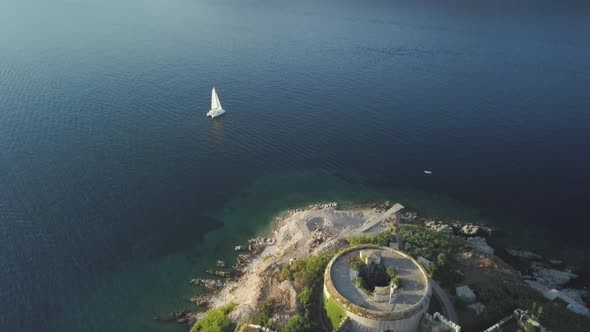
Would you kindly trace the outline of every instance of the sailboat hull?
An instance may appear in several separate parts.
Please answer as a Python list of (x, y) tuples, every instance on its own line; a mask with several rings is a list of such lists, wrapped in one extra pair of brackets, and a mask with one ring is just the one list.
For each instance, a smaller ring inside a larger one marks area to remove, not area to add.
[(225, 112), (225, 110), (223, 109), (212, 109), (207, 113), (207, 117), (215, 118), (216, 117), (223, 115)]

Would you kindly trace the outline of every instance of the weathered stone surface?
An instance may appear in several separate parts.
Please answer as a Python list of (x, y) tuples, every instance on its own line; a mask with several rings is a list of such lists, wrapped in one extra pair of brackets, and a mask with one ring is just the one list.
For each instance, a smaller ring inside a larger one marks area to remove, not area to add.
[(566, 288), (561, 290), (561, 294), (562, 293), (566, 295), (578, 303), (585, 306), (587, 305), (583, 299), (589, 295), (587, 290), (579, 289)]
[(275, 240), (268, 238), (257, 237), (252, 239), (248, 240), (248, 250), (254, 255), (256, 255), (262, 252), (266, 247), (270, 245), (275, 244)]
[(454, 234), (454, 231), (452, 227), (446, 224), (436, 221), (429, 221), (425, 223), (426, 227), (438, 232), (449, 234)]
[(459, 233), (464, 235), (473, 236), (479, 235), (480, 236), (488, 236), (488, 237), (493, 235), (493, 229), (489, 227), (479, 225), (471, 224), (465, 224), (459, 228)]
[(552, 269), (546, 268), (539, 265), (533, 265), (533, 278), (540, 283), (545, 285), (550, 288), (554, 288), (558, 289), (562, 287), (573, 279), (579, 276), (569, 271), (563, 271)]
[(477, 298), (475, 294), (467, 285), (463, 285), (465, 286), (456, 287), (456, 295), (464, 302), (470, 304), (475, 303)]
[(473, 237), (467, 239), (467, 242), (471, 244), (472, 246), (478, 250), (488, 254), (493, 255), (494, 253), (494, 249), (490, 246), (488, 244), (485, 238), (479, 237)]
[(430, 270), (430, 268), (432, 263), (430, 261), (425, 258), (421, 256), (419, 256), (417, 260), (425, 269)]

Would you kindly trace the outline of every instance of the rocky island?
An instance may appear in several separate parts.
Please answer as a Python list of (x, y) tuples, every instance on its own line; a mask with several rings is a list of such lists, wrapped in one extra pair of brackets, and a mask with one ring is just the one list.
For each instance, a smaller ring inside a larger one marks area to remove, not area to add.
[[(246, 244), (233, 244), (240, 253), (231, 271), (225, 270), (226, 262), (220, 261), (208, 271), (212, 279), (192, 279), (191, 283), (206, 290), (207, 294), (189, 299), (196, 307), (153, 318), (186, 324), (193, 331), (421, 331), (514, 331), (534, 326), (540, 331), (590, 331), (590, 315), (586, 306), (586, 290), (568, 288), (566, 284), (577, 275), (556, 259), (545, 259), (537, 254), (517, 249), (491, 248), (486, 239), (497, 235), (499, 231), (482, 225), (457, 221), (445, 222), (420, 217), (416, 212), (404, 210), (403, 205), (384, 203), (339, 210), (337, 203), (315, 204), (303, 209), (291, 209), (283, 216), (274, 220), (274, 230), (266, 236), (252, 239)], [(361, 264), (364, 271), (383, 270), (364, 274), (370, 276), (379, 274), (384, 281), (376, 282), (368, 287), (358, 278)], [(495, 255), (500, 251), (510, 265)]]

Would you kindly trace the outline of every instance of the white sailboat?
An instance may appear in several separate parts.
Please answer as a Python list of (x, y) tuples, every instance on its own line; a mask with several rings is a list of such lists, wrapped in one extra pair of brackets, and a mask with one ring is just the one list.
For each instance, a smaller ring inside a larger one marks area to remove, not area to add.
[(212, 90), (211, 104), (211, 108), (209, 112), (207, 113), (207, 117), (215, 118), (225, 113), (225, 110), (222, 108), (218, 95), (217, 95), (215, 87), (213, 87)]

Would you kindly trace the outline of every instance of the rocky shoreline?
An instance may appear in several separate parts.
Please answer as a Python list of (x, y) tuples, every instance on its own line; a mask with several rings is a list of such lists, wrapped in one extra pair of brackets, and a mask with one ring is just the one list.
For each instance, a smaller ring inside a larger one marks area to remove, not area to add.
[[(213, 278), (195, 278), (189, 282), (203, 289), (205, 294), (187, 299), (190, 303), (203, 309), (218, 307), (231, 302), (237, 303), (238, 307), (231, 313), (233, 321), (239, 321), (248, 317), (256, 308), (260, 300), (271, 295), (275, 298), (282, 299), (284, 319), (288, 319), (290, 314), (296, 312), (295, 291), (293, 285), (286, 281), (280, 283), (271, 277), (281, 266), (301, 257), (330, 248), (337, 248), (340, 244), (340, 238), (352, 230), (362, 225), (364, 221), (382, 213), (392, 206), (391, 202), (386, 202), (357, 207), (350, 210), (339, 210), (336, 203), (313, 204), (305, 208), (287, 210), (284, 215), (273, 219), (273, 230), (268, 236), (249, 239), (246, 244), (236, 244), (233, 250), (240, 252), (230, 270), (226, 268), (226, 262), (218, 260), (215, 266), (206, 270)], [(460, 238), (474, 250), (490, 255), (498, 253), (508, 258), (507, 263), (517, 270), (520, 277), (532, 286), (539, 285), (538, 290), (555, 289), (574, 300), (581, 306), (585, 306), (588, 299), (588, 292), (584, 289), (567, 288), (567, 284), (579, 276), (570, 268), (564, 266), (563, 262), (554, 258), (548, 259), (537, 253), (513, 248), (492, 248), (486, 241), (492, 237), (501, 236), (501, 230), (476, 223), (458, 221), (446, 222), (420, 217), (416, 212), (406, 211), (396, 215), (397, 222), (420, 225), (431, 230)], [(190, 327), (203, 316), (203, 311), (195, 313), (184, 310), (153, 318), (162, 321), (173, 321)]]
[[(561, 259), (547, 258), (540, 254), (531, 251), (515, 248), (493, 248), (487, 243), (487, 239), (501, 235), (501, 230), (475, 223), (456, 221), (446, 222), (421, 218), (414, 212), (404, 212), (399, 216), (403, 221), (419, 224), (431, 230), (455, 236), (463, 239), (472, 247), (487, 254), (493, 255), (498, 254), (511, 266), (517, 270), (524, 281), (542, 293), (553, 291), (554, 294), (562, 293), (575, 301), (581, 306), (586, 307), (590, 301), (590, 292), (586, 289), (572, 288), (567, 286), (573, 281), (578, 278), (578, 274), (574, 272), (576, 268), (571, 266), (565, 266)], [(582, 315), (584, 310), (580, 308)]]

